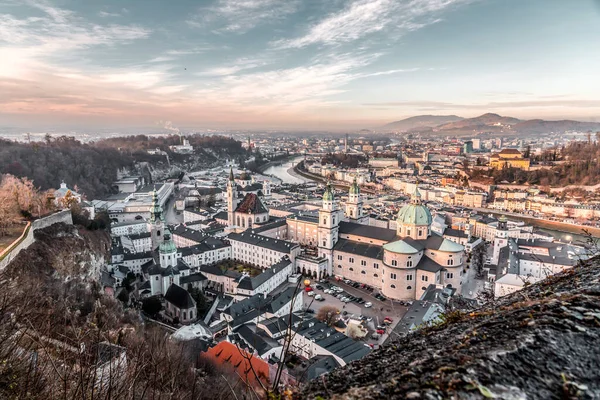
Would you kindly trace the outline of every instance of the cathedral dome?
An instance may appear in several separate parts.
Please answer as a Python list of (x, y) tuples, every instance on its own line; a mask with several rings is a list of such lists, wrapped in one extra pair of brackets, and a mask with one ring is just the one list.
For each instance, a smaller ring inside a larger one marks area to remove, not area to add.
[(398, 214), (397, 221), (400, 224), (423, 225), (430, 225), (432, 222), (432, 217), (430, 212), (428, 208), (421, 204), (410, 204), (405, 206), (400, 210)]
[(401, 208), (397, 217), (397, 223), (404, 225), (431, 225), (432, 221), (432, 216), (430, 211), (427, 206), (423, 205), (421, 202), (421, 196), (417, 186), (411, 200), (411, 203)]

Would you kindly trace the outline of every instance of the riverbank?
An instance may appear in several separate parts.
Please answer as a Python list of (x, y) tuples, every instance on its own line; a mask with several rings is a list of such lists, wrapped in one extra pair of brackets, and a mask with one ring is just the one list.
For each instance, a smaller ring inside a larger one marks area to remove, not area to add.
[[(594, 237), (599, 238), (600, 236), (600, 228), (570, 224), (561, 222), (535, 218), (526, 216), (516, 215), (512, 213), (507, 216), (512, 219), (520, 220), (536, 227), (548, 230), (571, 234), (580, 236), (584, 238), (587, 236), (584, 229)], [(485, 209), (485, 213), (493, 214), (499, 216), (506, 215), (508, 214), (495, 210)]]
[(284, 164), (292, 160), (298, 156), (299, 155), (290, 155), (286, 157), (278, 160), (272, 161), (258, 167), (257, 166), (257, 171), (262, 174), (268, 169), (279, 165)]

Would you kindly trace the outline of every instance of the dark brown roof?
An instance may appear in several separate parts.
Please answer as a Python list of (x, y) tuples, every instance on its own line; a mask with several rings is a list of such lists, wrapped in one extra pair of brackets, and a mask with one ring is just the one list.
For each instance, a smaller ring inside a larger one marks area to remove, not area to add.
[(267, 213), (268, 211), (260, 199), (257, 195), (253, 193), (248, 193), (239, 204), (236, 210), (236, 212), (251, 214), (256, 214)]
[(519, 150), (515, 149), (504, 149), (499, 153), (502, 154), (519, 154), (520, 156), (521, 152)]

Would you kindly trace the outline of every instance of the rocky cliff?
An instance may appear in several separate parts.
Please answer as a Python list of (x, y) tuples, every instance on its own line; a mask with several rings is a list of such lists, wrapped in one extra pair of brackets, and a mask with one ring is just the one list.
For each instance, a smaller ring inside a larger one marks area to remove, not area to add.
[(21, 251), (17, 257), (10, 263), (5, 272), (5, 276), (17, 278), (32, 274), (43, 274), (66, 281), (76, 278), (82, 281), (93, 282), (98, 281), (100, 274), (100, 268), (109, 261), (110, 238), (108, 233), (103, 231), (90, 231), (83, 228), (61, 222), (35, 231), (34, 235), (35, 241), (25, 250)]
[(587, 399), (600, 398), (600, 259), (595, 259), (573, 270), (554, 276), (470, 313), (453, 313), (446, 315), (444, 323), (395, 340), (392, 344), (373, 352), (363, 359), (331, 373), (305, 386), (298, 398), (319, 399), (488, 399)]

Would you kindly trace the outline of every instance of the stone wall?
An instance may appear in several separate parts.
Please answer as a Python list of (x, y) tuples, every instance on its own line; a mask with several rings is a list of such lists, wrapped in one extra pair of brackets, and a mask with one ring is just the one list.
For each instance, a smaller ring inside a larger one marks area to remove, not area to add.
[(0, 272), (18, 255), (20, 251), (29, 247), (34, 241), (34, 234), (36, 230), (45, 228), (54, 224), (62, 222), (72, 225), (72, 215), (70, 210), (64, 210), (36, 220), (32, 222), (26, 235), (18, 245), (11, 249), (11, 250), (0, 262)]

